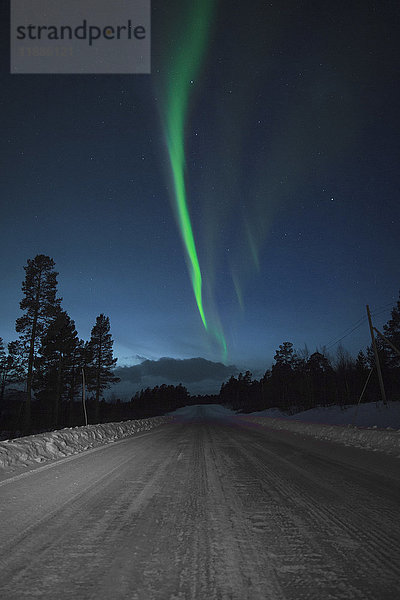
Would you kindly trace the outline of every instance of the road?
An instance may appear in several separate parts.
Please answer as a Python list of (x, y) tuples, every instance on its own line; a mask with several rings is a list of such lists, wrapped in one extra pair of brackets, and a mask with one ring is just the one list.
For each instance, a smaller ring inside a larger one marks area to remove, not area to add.
[(196, 418), (172, 424), (20, 474), (3, 474), (0, 484), (0, 552), (1, 570), (0, 597), (4, 600), (42, 599), (113, 600), (258, 600), (393, 599), (399, 597), (400, 581), (399, 459), (279, 432), (273, 432), (222, 420), (199, 407)]

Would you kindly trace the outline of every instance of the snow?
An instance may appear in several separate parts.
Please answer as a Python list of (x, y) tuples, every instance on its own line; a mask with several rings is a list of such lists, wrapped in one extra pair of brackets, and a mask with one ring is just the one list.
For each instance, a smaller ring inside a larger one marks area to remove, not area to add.
[(164, 416), (138, 420), (70, 428), (0, 442), (0, 468), (9, 469), (31, 465), (65, 457), (145, 431), (169, 422), (188, 423), (209, 421), (223, 423), (243, 423), (272, 430), (286, 431), (304, 436), (310, 436), (318, 439), (393, 455), (400, 457), (400, 403), (391, 403), (385, 406), (380, 403), (369, 403), (356, 406), (342, 407), (336, 406), (316, 408), (289, 416), (275, 408), (246, 415), (237, 413), (220, 405), (204, 405), (186, 406)]
[(357, 406), (343, 406), (319, 407), (292, 415), (288, 415), (275, 408), (240, 416), (244, 420), (266, 428), (289, 431), (293, 433), (364, 449), (400, 456), (400, 402), (386, 404), (380, 403), (368, 403)]
[(389, 403), (385, 406), (382, 402), (374, 403), (361, 404), (358, 406), (352, 405), (341, 407), (336, 405), (327, 407), (319, 407), (291, 415), (288, 415), (275, 408), (257, 412), (251, 413), (254, 416), (261, 416), (287, 419), (312, 423), (318, 423), (336, 425), (355, 425), (359, 427), (370, 427), (400, 429), (400, 402)]
[(287, 431), (292, 433), (364, 449), (400, 456), (400, 403), (390, 403), (386, 405), (379, 403), (369, 403), (356, 406), (344, 406), (320, 407), (292, 415), (288, 415), (275, 408), (249, 414), (238, 414), (228, 408), (218, 405), (187, 406), (170, 413), (177, 422), (216, 421), (245, 422), (273, 430)]
[[(114, 600), (217, 600), (372, 600), (395, 599), (399, 596), (400, 524), (398, 518), (399, 460), (383, 454), (358, 451), (285, 432), (257, 431), (257, 425), (245, 424), (243, 417), (219, 406), (196, 406), (174, 412), (182, 421), (50, 463), (20, 474), (0, 474), (1, 515), (0, 546), (1, 577), (0, 596), (5, 600), (51, 599)], [(185, 425), (184, 418), (196, 420)]]
[(204, 405), (196, 405), (181, 407), (168, 414), (175, 418), (175, 420), (184, 421), (195, 421), (199, 419), (206, 420), (214, 420), (230, 418), (236, 416), (236, 412), (224, 406), (216, 404), (208, 404)]
[(65, 457), (88, 450), (94, 447), (116, 441), (144, 431), (148, 431), (171, 420), (169, 416), (162, 416), (145, 419), (125, 421), (125, 422), (101, 424), (70, 428), (43, 433), (0, 442), (0, 468), (7, 469), (31, 465)]

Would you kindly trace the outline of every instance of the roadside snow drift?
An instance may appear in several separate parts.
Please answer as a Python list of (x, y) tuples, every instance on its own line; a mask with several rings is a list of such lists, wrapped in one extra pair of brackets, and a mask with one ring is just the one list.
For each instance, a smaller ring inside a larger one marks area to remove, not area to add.
[(161, 416), (151, 418), (114, 423), (101, 424), (70, 428), (43, 433), (0, 442), (0, 468), (5, 468), (27, 466), (69, 456), (92, 448), (131, 436), (137, 433), (150, 430), (171, 420), (170, 416)]
[(268, 417), (313, 423), (335, 425), (351, 425), (359, 427), (368, 427), (400, 429), (400, 402), (390, 402), (386, 405), (381, 402), (374, 402), (364, 403), (357, 405), (349, 405), (341, 406), (335, 405), (324, 407), (317, 407), (290, 415), (282, 412), (276, 408), (251, 413), (252, 416)]
[[(372, 403), (346, 409), (336, 406), (326, 408), (322, 407), (289, 416), (276, 409), (272, 409), (248, 415), (240, 414), (220, 405), (200, 405), (183, 407), (168, 415), (145, 419), (64, 429), (0, 442), (0, 468), (9, 470), (15, 468), (33, 465), (68, 456), (128, 437), (140, 432), (148, 431), (164, 423), (201, 423), (206, 421), (220, 424), (245, 423), (250, 426), (283, 431), (369, 450), (382, 452), (400, 457), (400, 403), (392, 403), (384, 407), (379, 403)], [(349, 425), (356, 421), (360, 426)], [(387, 429), (378, 429), (384, 425)]]
[[(322, 407), (290, 415), (281, 412), (276, 408), (250, 414), (236, 413), (228, 408), (218, 405), (206, 405), (188, 406), (178, 409), (171, 414), (176, 422), (187, 423), (206, 422), (223, 424), (243, 422), (267, 429), (285, 431), (300, 435), (313, 437), (322, 440), (359, 448), (386, 453), (400, 457), (400, 402), (385, 405), (378, 403), (369, 403), (356, 406), (342, 407), (338, 406)], [(355, 422), (360, 426), (351, 425)], [(384, 426), (386, 429), (377, 429)]]
[(288, 431), (292, 433), (313, 437), (318, 439), (342, 444), (363, 449), (382, 452), (400, 457), (400, 430), (394, 430), (390, 428), (383, 430), (379, 430), (374, 426), (367, 428), (360, 428), (349, 425), (329, 425), (303, 422), (298, 420), (255, 416), (247, 415), (242, 415), (241, 419), (259, 426), (274, 430)]

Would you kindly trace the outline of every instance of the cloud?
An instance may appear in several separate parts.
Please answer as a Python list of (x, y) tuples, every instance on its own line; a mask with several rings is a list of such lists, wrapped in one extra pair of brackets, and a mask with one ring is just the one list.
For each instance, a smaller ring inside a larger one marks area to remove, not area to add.
[(124, 356), (120, 356), (118, 359), (118, 368), (120, 367), (131, 366), (134, 364), (140, 363), (148, 359), (148, 357), (137, 354), (133, 354), (135, 355)]
[(222, 382), (226, 381), (231, 375), (239, 373), (237, 367), (233, 365), (227, 366), (221, 363), (207, 360), (203, 358), (179, 359), (165, 357), (158, 360), (145, 360), (140, 364), (128, 367), (118, 367), (115, 371), (115, 375), (119, 377), (121, 381), (110, 389), (115, 395), (133, 394), (138, 390), (148, 387), (153, 387), (163, 383), (176, 385), (181, 382), (192, 394), (215, 393), (219, 391)]

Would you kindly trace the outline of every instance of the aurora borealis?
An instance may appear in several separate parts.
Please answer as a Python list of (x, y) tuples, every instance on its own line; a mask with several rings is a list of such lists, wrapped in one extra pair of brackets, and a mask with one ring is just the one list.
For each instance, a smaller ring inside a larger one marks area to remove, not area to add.
[(227, 357), (227, 346), (219, 318), (209, 325), (204, 306), (203, 295), (202, 273), (198, 258), (189, 211), (185, 180), (185, 128), (188, 118), (191, 87), (199, 74), (212, 27), (212, 19), (214, 12), (215, 0), (209, 0), (190, 6), (188, 19), (183, 24), (184, 33), (177, 45), (178, 51), (172, 59), (169, 72), (170, 74), (166, 83), (165, 130), (166, 140), (172, 173), (174, 192), (174, 205), (178, 223), (185, 248), (189, 271), (197, 307), (205, 330), (210, 332), (221, 346), (223, 359)]
[[(271, 363), (277, 346), (288, 339), (297, 348), (326, 346), (335, 354), (338, 338), (364, 315), (366, 303), (377, 311), (391, 308), (400, 288), (400, 277), (397, 264), (400, 211), (398, 200), (398, 77), (393, 58), (398, 44), (392, 3), (319, 3), (314, 7), (295, 2), (268, 3), (256, 0), (250, 5), (222, 0), (197, 3), (152, 1), (152, 75), (87, 75), (17, 76), (9, 74), (6, 7), (2, 7), (3, 46), (2, 63), (2, 204), (1, 249), (3, 340), (14, 340), (24, 264), (38, 252), (54, 258), (64, 307), (75, 321), (80, 337), (87, 337), (98, 313), (108, 314), (120, 364), (136, 364), (143, 359), (203, 357), (260, 373)], [(368, 344), (368, 329), (361, 327), (342, 341), (353, 354)], [(377, 318), (386, 322), (388, 311)]]
[(199, 312), (205, 329), (209, 329), (204, 311), (202, 295), (202, 277), (187, 204), (184, 169), (185, 165), (185, 127), (190, 93), (191, 77), (196, 77), (201, 65), (201, 60), (207, 41), (207, 34), (210, 27), (211, 11), (213, 0), (206, 1), (192, 6), (189, 23), (184, 25), (184, 41), (178, 46), (179, 53), (171, 68), (173, 75), (169, 77), (166, 105), (166, 137), (174, 184), (176, 213), (189, 264), (189, 269), (194, 293)]

